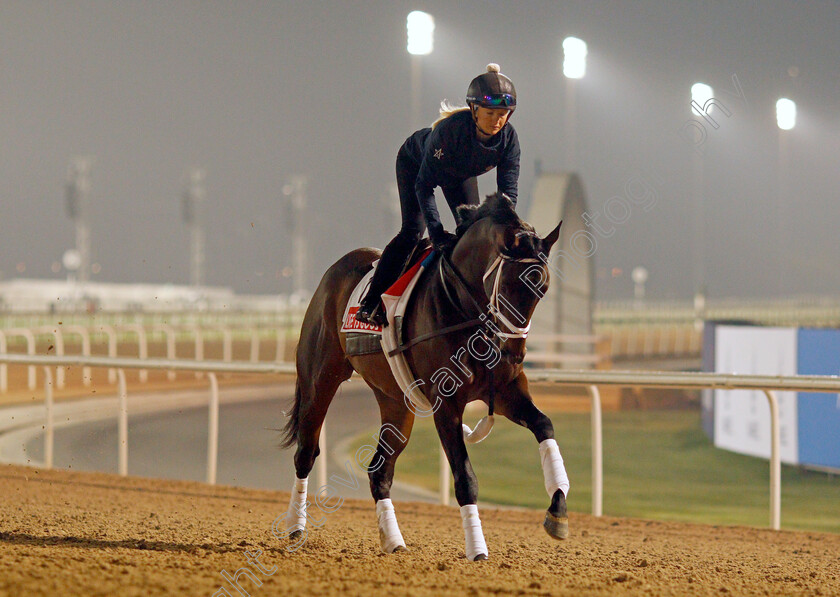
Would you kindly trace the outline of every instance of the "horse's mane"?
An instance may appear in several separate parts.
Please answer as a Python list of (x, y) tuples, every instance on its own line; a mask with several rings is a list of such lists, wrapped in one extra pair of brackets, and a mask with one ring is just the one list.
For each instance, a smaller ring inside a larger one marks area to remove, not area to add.
[(515, 211), (513, 202), (505, 195), (500, 192), (487, 196), (480, 205), (465, 205), (457, 208), (456, 212), (459, 222), (456, 232), (459, 237), (473, 224), (485, 218), (490, 217), (494, 223), (504, 226), (517, 224), (521, 226), (523, 222)]

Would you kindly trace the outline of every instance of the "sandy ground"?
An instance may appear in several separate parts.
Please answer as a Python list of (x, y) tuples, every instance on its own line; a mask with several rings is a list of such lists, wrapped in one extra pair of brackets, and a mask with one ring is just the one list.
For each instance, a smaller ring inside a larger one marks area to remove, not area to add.
[[(457, 509), (417, 503), (396, 503), (398, 517), (410, 552), (388, 556), (380, 553), (372, 501), (347, 500), (333, 513), (323, 514), (324, 527), (310, 532), (306, 543), (296, 551), (288, 551), (288, 540), (271, 535), (272, 521), (286, 509), (287, 493), (87, 473), (41, 470), (7, 465), (0, 466), (0, 595), (240, 595), (221, 575), (248, 567), (253, 579), (240, 571), (238, 579), (244, 591), (253, 596), (298, 595), (840, 595), (840, 535), (670, 523), (571, 514), (571, 537), (562, 543), (549, 539), (541, 529), (542, 511), (483, 509), (482, 518), (491, 557), (487, 562), (468, 563), (463, 556), (463, 536)], [(247, 551), (257, 558), (249, 565)]]

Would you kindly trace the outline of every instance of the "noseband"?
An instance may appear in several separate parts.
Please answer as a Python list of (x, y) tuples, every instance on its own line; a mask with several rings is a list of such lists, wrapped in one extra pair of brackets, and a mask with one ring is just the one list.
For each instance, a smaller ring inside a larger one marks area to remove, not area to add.
[(487, 279), (492, 274), (495, 269), (496, 273), (488, 307), (491, 313), (504, 327), (508, 329), (508, 332), (495, 331), (498, 336), (505, 339), (527, 338), (531, 323), (529, 319), (526, 326), (522, 327), (518, 327), (503, 314), (499, 306), (499, 291), (504, 263), (538, 263), (541, 261), (537, 258), (514, 258), (501, 252), (485, 273), (482, 279), (485, 283)]
[[(389, 356), (393, 356), (429, 339), (465, 329), (487, 325), (487, 317), (482, 313), (483, 309), (471, 292), (472, 287), (451, 260), (450, 254), (442, 253), (439, 262), (439, 274), (444, 292), (451, 305), (457, 310), (464, 319), (462, 322), (418, 336), (404, 343), (389, 352)], [(483, 275), (483, 283), (496, 270), (496, 276), (488, 307), (492, 316), (506, 328), (509, 332), (502, 332), (496, 324), (490, 325), (492, 333), (504, 340), (519, 338), (526, 338), (530, 327), (530, 320), (525, 327), (519, 327), (512, 323), (500, 310), (500, 287), (502, 270), (505, 263), (536, 263), (541, 261), (536, 258), (516, 258), (500, 253)], [(468, 297), (479, 314), (476, 318), (466, 312), (450, 291), (450, 285), (447, 281), (444, 269), (445, 264), (465, 290)]]

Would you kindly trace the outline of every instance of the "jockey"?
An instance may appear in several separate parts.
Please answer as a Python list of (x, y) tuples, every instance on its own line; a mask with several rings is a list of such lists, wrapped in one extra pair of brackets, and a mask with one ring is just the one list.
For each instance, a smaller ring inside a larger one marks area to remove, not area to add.
[(474, 78), (468, 88), (466, 98), (467, 106), (450, 106), (446, 101), (441, 104), (440, 118), (428, 128), (421, 129), (409, 137), (399, 149), (396, 162), (396, 174), (401, 207), (402, 225), (398, 234), (384, 249), (369, 288), (356, 315), (358, 321), (375, 325), (385, 325), (385, 315), (381, 306), (381, 295), (398, 277), (412, 251), (428, 227), (430, 240), (437, 251), (442, 251), (454, 245), (455, 235), (443, 229), (435, 201), (434, 189), (439, 186), (457, 222), (456, 208), (463, 204), (479, 204), (477, 176), (497, 167), (497, 188), (516, 204), (520, 163), (520, 150), (516, 130), (507, 122), (516, 107), (516, 92), (512, 81), (500, 72), (499, 65), (490, 63), (484, 73)]

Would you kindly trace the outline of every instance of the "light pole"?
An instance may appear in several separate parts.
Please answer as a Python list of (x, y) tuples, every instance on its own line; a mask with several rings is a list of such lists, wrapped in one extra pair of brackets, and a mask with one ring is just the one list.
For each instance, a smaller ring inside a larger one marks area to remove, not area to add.
[(645, 297), (645, 284), (648, 280), (649, 274), (648, 270), (642, 266), (636, 266), (631, 273), (631, 277), (634, 283), (634, 308), (638, 309), (642, 307)]
[(564, 112), (566, 120), (565, 125), (566, 163), (568, 171), (575, 171), (577, 167), (576, 142), (576, 81), (585, 75), (586, 68), (587, 44), (581, 39), (574, 37), (566, 37), (562, 44), (564, 57), (563, 62), (563, 72), (566, 79), (565, 84), (565, 98), (566, 104)]
[(288, 224), (292, 235), (292, 246), (293, 264), (292, 268), (293, 282), (293, 294), (300, 298), (306, 296), (306, 267), (307, 263), (305, 235), (305, 214), (307, 177), (297, 175), (291, 177), (282, 190), (289, 212)]
[(422, 68), (421, 56), (430, 54), (433, 49), (433, 34), (435, 26), (433, 17), (429, 14), (421, 11), (413, 11), (408, 14), (406, 22), (407, 26), (407, 50), (411, 56), (411, 122), (412, 130), (418, 130), (421, 126), (420, 108), (422, 79)]
[(78, 273), (81, 263), (81, 257), (78, 249), (68, 249), (63, 254), (62, 259), (62, 263), (67, 273), (67, 279), (69, 290), (71, 297), (71, 305), (74, 310), (77, 309), (78, 295)]
[(75, 249), (78, 253), (79, 261), (77, 268), (76, 280), (81, 284), (89, 280), (90, 264), (90, 230), (87, 218), (87, 206), (90, 187), (90, 170), (95, 160), (94, 156), (74, 156), (71, 161), (68, 171), (66, 187), (66, 197), (68, 214), (75, 223)]
[[(705, 269), (705, 210), (704, 206), (705, 192), (704, 158), (700, 151), (694, 150), (692, 154), (692, 197), (693, 225), (692, 238), (694, 263), (693, 268), (694, 304), (695, 314), (695, 327), (701, 328), (704, 316), (706, 292)], [(707, 102), (715, 96), (713, 90), (709, 85), (697, 82), (691, 86), (691, 115), (702, 116), (701, 112), (697, 110), (696, 105), (706, 109)], [(714, 109), (714, 104), (710, 103), (707, 108), (709, 116)]]
[(796, 122), (796, 103), (787, 98), (780, 98), (776, 104), (776, 115), (778, 130), (777, 206), (778, 230), (777, 240), (778, 246), (778, 291), (780, 295), (785, 293), (787, 280), (787, 253), (789, 246), (786, 219), (785, 200), (790, 194), (789, 168), (790, 150), (790, 131), (794, 129)]
[(190, 232), (190, 284), (195, 287), (203, 286), (204, 282), (205, 241), (201, 215), (201, 204), (205, 197), (204, 181), (205, 171), (199, 168), (195, 168), (190, 171), (187, 187), (182, 196), (182, 208), (183, 220)]

